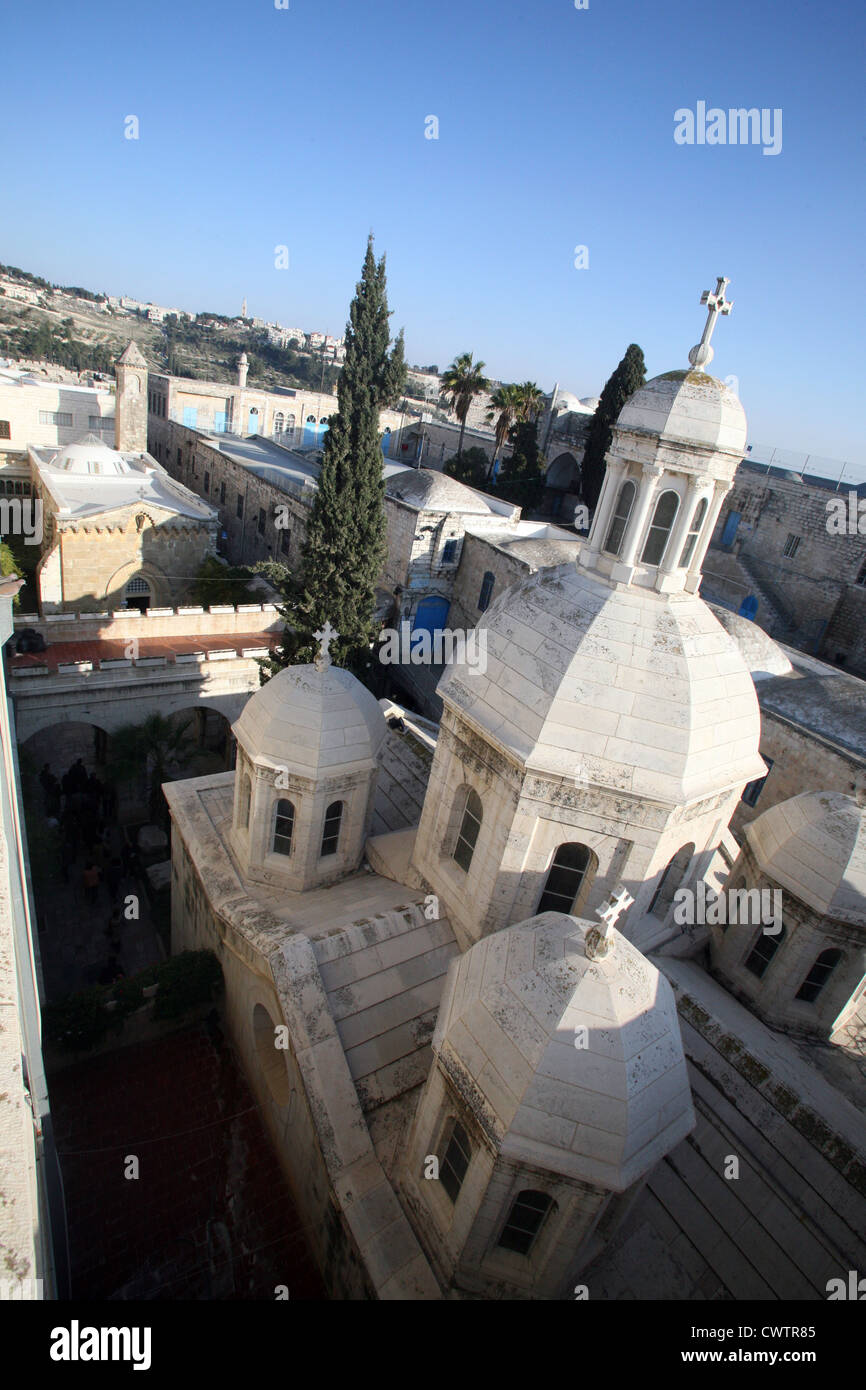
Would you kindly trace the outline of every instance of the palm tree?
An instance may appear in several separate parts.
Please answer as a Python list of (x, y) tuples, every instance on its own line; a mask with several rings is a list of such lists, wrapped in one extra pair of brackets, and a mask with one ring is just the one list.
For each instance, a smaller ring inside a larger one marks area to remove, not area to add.
[(169, 770), (183, 761), (190, 748), (187, 736), (190, 721), (177, 725), (162, 715), (155, 713), (146, 718), (141, 724), (122, 726), (110, 738), (110, 769), (113, 780), (125, 781), (143, 773), (150, 772), (149, 795), (148, 805), (151, 824), (164, 824), (167, 819), (167, 807), (160, 787), (167, 779)]
[(484, 361), (473, 362), (472, 353), (463, 353), (458, 355), (442, 376), (442, 393), (450, 402), (461, 424), (457, 455), (458, 461), (461, 457), (463, 441), (468, 411), (474, 397), (486, 391), (490, 383), (483, 375)]
[(544, 394), (535, 382), (528, 381), (514, 387), (518, 404), (516, 417), (519, 421), (536, 420), (544, 407), (545, 403)]
[(511, 426), (518, 417), (520, 405), (520, 390), (515, 384), (503, 384), (498, 387), (491, 397), (491, 407), (487, 413), (487, 421), (492, 422), (496, 417), (494, 458), (487, 473), (488, 478), (505, 443)]

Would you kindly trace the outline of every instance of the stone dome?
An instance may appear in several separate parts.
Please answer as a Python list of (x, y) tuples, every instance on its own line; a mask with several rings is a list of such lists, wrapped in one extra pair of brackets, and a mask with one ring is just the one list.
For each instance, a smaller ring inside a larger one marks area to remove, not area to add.
[(388, 496), (405, 502), (418, 509), (444, 513), (457, 512), (476, 515), (491, 515), (494, 511), (483, 496), (447, 474), (431, 470), (408, 468), (392, 475), (386, 482), (386, 492)]
[(251, 696), (232, 729), (240, 746), (253, 763), (278, 766), (305, 777), (373, 767), (388, 729), (376, 698), (350, 672), (335, 666), (297, 665), (282, 670)]
[(786, 800), (770, 808), (745, 827), (745, 833), (760, 869), (778, 885), (817, 913), (849, 923), (866, 925), (866, 811), (843, 793), (826, 791), (805, 793)]
[(591, 396), (586, 398), (581, 398), (580, 405), (585, 408), (585, 409), (594, 413), (600, 404), (600, 397)]
[(462, 661), (449, 666), (439, 683), (438, 693), (459, 715), (527, 768), (677, 804), (745, 783), (766, 773), (759, 755), (760, 715), (754, 684), (738, 647), (698, 596), (686, 594), (669, 597), (647, 589), (610, 585), (592, 572), (563, 564), (544, 569), (507, 590), (491, 604), (476, 630), (487, 633), (487, 667), (484, 673)]
[(555, 407), (558, 413), (569, 412), (585, 413), (585, 409), (580, 400), (575, 394), (565, 390), (558, 390), (556, 394)]
[[(553, 911), (482, 938), (451, 966), (433, 1040), (440, 1064), (466, 1096), (480, 1097), (481, 1117), (494, 1132), (503, 1157), (620, 1192), (641, 1177), (694, 1127), (694, 1114), (672, 987), (649, 960), (616, 931), (609, 932), (609, 952), (600, 960), (586, 956), (585, 939), (593, 923)], [(576, 1046), (579, 1027), (586, 1028), (585, 1047)]]
[(764, 630), (755, 623), (718, 605), (709, 604), (717, 619), (737, 644), (754, 680), (764, 679), (772, 676), (792, 674), (792, 664), (781, 648)]
[(55, 455), (49, 467), (62, 471), (77, 474), (124, 475), (133, 471), (123, 455), (106, 444), (94, 434), (90, 433), (79, 440), (65, 446)]
[(666, 373), (652, 379), (634, 393), (625, 403), (616, 422), (616, 430), (647, 434), (666, 442), (743, 456), (746, 448), (747, 424), (744, 410), (737, 396), (723, 382), (701, 371), (690, 369)]

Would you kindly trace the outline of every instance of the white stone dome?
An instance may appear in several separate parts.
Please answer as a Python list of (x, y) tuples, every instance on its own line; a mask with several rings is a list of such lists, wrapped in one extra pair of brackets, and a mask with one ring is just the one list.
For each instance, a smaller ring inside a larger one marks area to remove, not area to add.
[(65, 446), (55, 455), (49, 466), (55, 469), (75, 474), (125, 475), (133, 471), (123, 455), (109, 446), (91, 432), (79, 440)]
[[(616, 931), (609, 932), (609, 953), (599, 960), (587, 957), (584, 941), (593, 923), (553, 911), (483, 938), (451, 966), (433, 1040), (440, 1064), (466, 1096), (480, 1097), (479, 1118), (493, 1131), (503, 1157), (620, 1192), (637, 1180), (694, 1127), (694, 1114), (672, 987), (649, 960)], [(586, 1028), (586, 1047), (576, 1047), (576, 1028)]]
[(320, 670), (314, 665), (296, 665), (279, 672), (251, 696), (233, 727), (238, 743), (252, 762), (282, 767), (305, 777), (348, 771), (358, 771), (374, 765), (388, 728), (376, 698), (349, 672), (333, 665)]
[(589, 571), (563, 564), (543, 569), (495, 599), (476, 628), (487, 631), (487, 669), (483, 674), (462, 661), (447, 668), (437, 692), (457, 713), (527, 768), (677, 804), (743, 784), (766, 772), (759, 755), (760, 713), (753, 682), (737, 645), (697, 595), (661, 595), (652, 590), (610, 585)]
[(585, 409), (594, 413), (600, 404), (600, 397), (591, 396), (586, 398), (581, 398), (580, 405)]
[(386, 482), (386, 492), (388, 496), (401, 500), (418, 509), (446, 513), (455, 512), (478, 515), (492, 515), (493, 510), (483, 496), (447, 474), (433, 470), (408, 468), (392, 475)]
[(760, 869), (778, 885), (817, 913), (849, 923), (866, 925), (866, 811), (843, 793), (825, 791), (804, 793), (774, 805), (746, 826), (745, 834)]
[(792, 664), (780, 646), (757, 624), (719, 605), (709, 604), (717, 619), (737, 644), (754, 680), (764, 679), (772, 676), (792, 674)]
[(634, 393), (625, 403), (616, 422), (616, 429), (651, 435), (663, 441), (743, 456), (746, 448), (747, 428), (746, 416), (738, 397), (721, 381), (703, 372), (690, 369), (666, 373), (652, 379)]
[(585, 413), (585, 409), (580, 400), (574, 393), (564, 390), (558, 390), (556, 394), (555, 404), (555, 408), (558, 413), (569, 412)]

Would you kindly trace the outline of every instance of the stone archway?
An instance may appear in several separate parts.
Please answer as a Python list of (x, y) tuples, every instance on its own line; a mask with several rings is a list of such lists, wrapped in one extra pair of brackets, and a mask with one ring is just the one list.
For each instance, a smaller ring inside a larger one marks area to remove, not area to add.
[[(169, 582), (166, 577), (158, 567), (138, 556), (117, 569), (107, 581), (102, 599), (108, 607), (113, 603), (116, 608), (120, 608), (125, 599), (144, 596), (144, 590), (139, 588), (138, 595), (134, 593), (126, 594), (127, 587), (133, 580), (147, 586), (147, 597), (149, 606), (156, 607), (169, 606), (171, 594)], [(141, 606), (136, 601), (126, 605), (133, 607)]]
[(580, 474), (579, 466), (574, 455), (569, 452), (563, 452), (557, 456), (549, 466), (546, 475), (545, 482), (547, 487), (569, 492), (576, 492), (578, 489)]

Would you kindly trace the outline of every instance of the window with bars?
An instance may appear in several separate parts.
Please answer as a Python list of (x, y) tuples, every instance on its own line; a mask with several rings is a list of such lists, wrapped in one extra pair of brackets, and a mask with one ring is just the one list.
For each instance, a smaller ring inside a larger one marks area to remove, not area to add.
[(556, 852), (536, 912), (554, 911), (571, 913), (591, 860), (591, 851), (583, 844), (572, 842), (561, 845)]
[(150, 587), (147, 581), (141, 577), (133, 577), (126, 583), (125, 590), (126, 595), (147, 594), (150, 592)]
[(801, 537), (793, 533), (789, 533), (786, 540), (783, 550), (783, 555), (788, 558), (793, 558), (796, 554), (799, 548)]
[(459, 1122), (455, 1122), (439, 1168), (439, 1180), (453, 1204), (456, 1202), (471, 1159), (471, 1146), (465, 1130)]
[(762, 929), (756, 939), (744, 962), (745, 968), (758, 978), (762, 978), (786, 936), (786, 929), (784, 924), (778, 933), (770, 934)]
[(669, 490), (662, 494), (657, 503), (641, 556), (641, 563), (656, 566), (662, 561), (679, 507), (679, 497), (676, 492)]
[(210, 474), (208, 470), (205, 470), (203, 480), (203, 491), (208, 494), (210, 490)]
[(687, 568), (691, 562), (700, 532), (702, 528), (708, 507), (708, 499), (704, 498), (699, 501), (692, 518), (680, 558), (679, 564), (681, 568)]
[(483, 816), (483, 806), (475, 790), (470, 789), (467, 795), (459, 832), (453, 853), (453, 858), (464, 871), (468, 872), (471, 864)]
[(276, 802), (272, 847), (273, 852), (287, 856), (291, 854), (295, 813), (295, 809), (292, 802), (287, 799), (281, 799)]
[(64, 427), (71, 427), (73, 423), (73, 415), (69, 412), (61, 412), (39, 411), (39, 423)]
[(257, 528), (259, 535), (265, 535), (266, 513), (265, 509), (259, 509)]
[(488, 571), (484, 575), (479, 597), (478, 602), (478, 609), (483, 612), (487, 609), (490, 603), (495, 582), (495, 577), (493, 573)]
[(518, 1195), (514, 1202), (498, 1242), (499, 1246), (521, 1255), (528, 1255), (531, 1251), (546, 1217), (554, 1205), (553, 1200), (546, 1194), (536, 1190), (523, 1190)]
[(289, 554), (291, 533), (287, 528), (281, 528), (280, 535), (280, 551), (285, 554)]
[(833, 971), (842, 959), (842, 952), (838, 949), (829, 949), (822, 952), (817, 958), (797, 992), (795, 998), (807, 1003), (815, 1003)]
[(11, 423), (7, 420), (0, 420), (0, 439), (11, 439)]
[(226, 484), (224, 481), (220, 483), (220, 487), (219, 496), (220, 504), (224, 504), (226, 500)]
[(343, 801), (337, 801), (330, 804), (327, 809), (323, 827), (323, 831), (320, 854), (322, 858), (337, 852), (343, 809)]
[(238, 493), (237, 495), (236, 508), (236, 514), (238, 518), (243, 518), (244, 502), (243, 494)]
[(458, 542), (456, 539), (450, 539), (445, 542), (442, 553), (441, 563), (444, 565), (451, 564), (456, 561)]
[(99, 430), (109, 431), (114, 429), (115, 425), (115, 420), (114, 416), (89, 416), (89, 428), (94, 431)]
[(620, 488), (615, 511), (610, 524), (603, 548), (606, 553), (618, 556), (635, 497), (636, 490), (635, 485), (632, 481), (625, 481)]
[(864, 561), (856, 578), (855, 583), (862, 586), (866, 585), (866, 561)]

